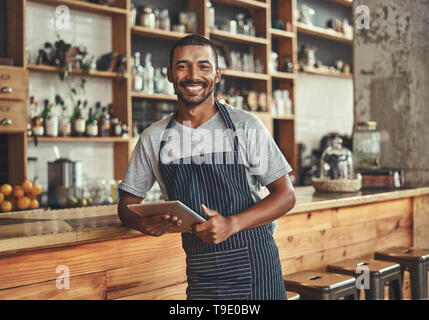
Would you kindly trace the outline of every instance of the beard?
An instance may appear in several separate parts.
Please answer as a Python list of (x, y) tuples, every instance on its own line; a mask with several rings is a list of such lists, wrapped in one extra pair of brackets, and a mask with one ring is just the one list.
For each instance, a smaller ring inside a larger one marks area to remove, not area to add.
[[(209, 92), (202, 98), (196, 101), (192, 101), (188, 100), (181, 94), (179, 90), (176, 90), (177, 97), (188, 107), (193, 107), (199, 105), (205, 101), (214, 91), (215, 88), (213, 86), (213, 89)], [(208, 85), (205, 83), (199, 82), (195, 84), (201, 84), (204, 86)], [(182, 85), (185, 84), (184, 82), (180, 84)]]

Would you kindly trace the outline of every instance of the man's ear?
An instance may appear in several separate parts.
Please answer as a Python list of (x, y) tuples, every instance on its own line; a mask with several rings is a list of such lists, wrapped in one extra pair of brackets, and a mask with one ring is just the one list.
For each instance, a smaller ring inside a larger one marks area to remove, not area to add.
[(221, 79), (222, 73), (221, 69), (219, 67), (217, 68), (216, 69), (216, 74), (215, 83), (217, 84), (219, 83)]
[(172, 71), (170, 67), (168, 67), (167, 72), (167, 77), (169, 82), (173, 83)]

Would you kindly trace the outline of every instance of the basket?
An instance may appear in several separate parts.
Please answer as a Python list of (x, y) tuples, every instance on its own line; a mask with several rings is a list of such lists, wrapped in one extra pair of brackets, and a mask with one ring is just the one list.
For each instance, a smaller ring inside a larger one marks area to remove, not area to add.
[(337, 179), (335, 180), (319, 178), (312, 178), (312, 184), (317, 191), (326, 192), (356, 192), (360, 190), (362, 186), (362, 179)]

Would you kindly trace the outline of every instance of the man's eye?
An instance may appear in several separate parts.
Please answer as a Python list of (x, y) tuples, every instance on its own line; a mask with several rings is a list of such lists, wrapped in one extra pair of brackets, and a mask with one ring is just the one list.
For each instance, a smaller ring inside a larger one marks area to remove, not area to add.
[(209, 66), (205, 65), (201, 66), (201, 69), (204, 70), (208, 70), (211, 68)]
[(180, 65), (179, 64), (178, 69), (182, 70), (186, 68), (186, 66), (184, 65)]

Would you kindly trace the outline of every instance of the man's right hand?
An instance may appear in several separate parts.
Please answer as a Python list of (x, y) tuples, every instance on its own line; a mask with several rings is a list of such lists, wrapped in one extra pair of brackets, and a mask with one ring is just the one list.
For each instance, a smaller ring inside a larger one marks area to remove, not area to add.
[(138, 204), (142, 202), (144, 198), (136, 196), (124, 191), (119, 202), (118, 207), (118, 214), (120, 219), (124, 225), (128, 227), (139, 231), (145, 234), (155, 236), (159, 236), (169, 231), (173, 228), (182, 224), (182, 221), (176, 216), (169, 215), (169, 214), (145, 218), (140, 216), (128, 209), (127, 205), (132, 204)]
[(151, 217), (143, 218), (145, 217), (140, 217), (139, 229), (138, 230), (145, 234), (146, 234), (158, 237), (168, 232), (173, 228), (182, 224), (182, 222), (177, 216), (166, 214), (167, 215), (162, 215)]

